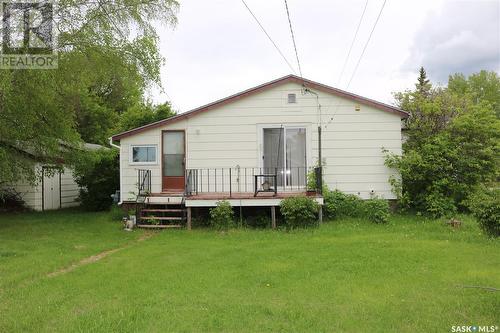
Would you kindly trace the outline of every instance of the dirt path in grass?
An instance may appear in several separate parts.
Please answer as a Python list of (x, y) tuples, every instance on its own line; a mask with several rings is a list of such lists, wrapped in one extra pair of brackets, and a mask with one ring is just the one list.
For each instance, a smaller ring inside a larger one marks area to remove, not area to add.
[(82, 266), (96, 262), (112, 254), (130, 247), (135, 244), (146, 240), (150, 238), (157, 233), (151, 232), (146, 232), (137, 239), (137, 240), (133, 242), (117, 248), (101, 252), (101, 253), (83, 259), (76, 263), (72, 264), (72, 265), (47, 274), (47, 277), (53, 277), (68, 273)]

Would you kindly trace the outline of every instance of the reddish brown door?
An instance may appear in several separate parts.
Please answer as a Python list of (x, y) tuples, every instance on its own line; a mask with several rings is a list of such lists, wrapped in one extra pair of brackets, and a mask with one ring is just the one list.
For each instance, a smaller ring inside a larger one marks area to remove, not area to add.
[(184, 191), (185, 181), (185, 135), (184, 131), (163, 131), (162, 154), (162, 187), (164, 192), (179, 191)]

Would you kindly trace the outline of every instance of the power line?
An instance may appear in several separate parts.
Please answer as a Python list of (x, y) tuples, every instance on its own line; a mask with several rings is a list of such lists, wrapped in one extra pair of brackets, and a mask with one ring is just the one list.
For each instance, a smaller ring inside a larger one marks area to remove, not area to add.
[[(386, 3), (387, 0), (384, 0), (375, 22), (373, 26), (367, 41), (365, 44), (361, 54), (357, 62), (353, 72), (349, 81), (346, 87), (346, 91), (348, 89), (355, 75), (360, 63), (363, 56), (365, 52), (370, 40), (379, 20)], [(329, 125), (332, 122), (337, 109), (340, 105), (341, 104), (337, 104), (331, 118), (325, 126), (325, 127)], [(333, 105), (333, 103), (327, 107), (327, 112)]]
[[(241, 0), (249, 12), (255, 20), (261, 29), (265, 34), (267, 37), (271, 42), (275, 48), (292, 71), (292, 72), (296, 74), (296, 71), (281, 51), (277, 45), (270, 36), (267, 32), (266, 30), (244, 0)], [(299, 71), (300, 69), (300, 64), (299, 66)]]
[(366, 0), (365, 5), (364, 7), (360, 18), (352, 41), (341, 71), (341, 73), (337, 82), (338, 87), (340, 83), (344, 73), (350, 56), (352, 51), (353, 46), (356, 40), (359, 30), (360, 27), (365, 14), (368, 3), (368, 0)]
[(384, 0), (375, 22), (373, 26), (367, 41), (366, 42), (363, 49), (361, 54), (357, 62), (353, 72), (349, 81), (347, 85), (346, 89), (348, 89), (355, 75), (360, 63), (362, 58), (371, 39), (373, 33), (376, 27), (384, 8), (387, 0)]
[(287, 0), (284, 0), (289, 24), (291, 35), (294, 47), (296, 58), (298, 66), (299, 72), (301, 78), (303, 77), (301, 69), (301, 67), (297, 50), (296, 43), (293, 30), (288, 7)]

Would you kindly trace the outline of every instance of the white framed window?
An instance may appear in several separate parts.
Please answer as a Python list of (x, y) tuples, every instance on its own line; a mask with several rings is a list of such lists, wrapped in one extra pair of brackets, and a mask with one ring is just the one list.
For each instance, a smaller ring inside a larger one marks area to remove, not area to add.
[(130, 158), (129, 160), (130, 164), (138, 165), (149, 164), (157, 164), (157, 145), (130, 145)]
[(260, 165), (264, 172), (271, 173), (278, 172), (277, 186), (298, 187), (296, 188), (305, 187), (306, 183), (307, 174), (311, 154), (310, 147), (311, 133), (309, 124), (259, 124), (260, 132)]
[(287, 101), (289, 104), (293, 104), (297, 103), (296, 94), (294, 93), (289, 93), (287, 97)]

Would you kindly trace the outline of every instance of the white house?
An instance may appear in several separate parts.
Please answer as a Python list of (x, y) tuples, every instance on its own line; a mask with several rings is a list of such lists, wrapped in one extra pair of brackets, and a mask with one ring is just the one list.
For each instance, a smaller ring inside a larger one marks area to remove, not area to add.
[[(214, 206), (219, 199), (228, 199), (234, 206), (277, 206), (284, 196), (301, 194), (306, 190), (307, 176), (318, 163), (319, 149), (318, 128), (321, 128), (321, 148), (324, 181), (328, 187), (368, 198), (374, 195), (393, 200), (389, 178), (395, 171), (385, 167), (383, 148), (400, 155), (402, 147), (401, 120), (409, 115), (398, 108), (293, 75), (288, 75), (176, 116), (115, 135), (111, 139), (120, 149), (120, 190), (122, 203), (135, 203), (139, 192), (146, 192), (146, 203), (181, 203), (187, 207)], [(316, 195), (316, 200), (322, 204), (322, 196)], [(273, 192), (259, 192), (266, 189)]]

